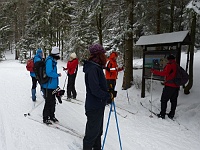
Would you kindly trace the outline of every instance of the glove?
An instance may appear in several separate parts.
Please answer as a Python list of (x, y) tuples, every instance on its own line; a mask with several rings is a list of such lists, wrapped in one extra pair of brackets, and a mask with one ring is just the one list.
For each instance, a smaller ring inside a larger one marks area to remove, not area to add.
[(110, 97), (107, 101), (107, 104), (111, 104), (112, 102), (113, 100), (114, 102), (114, 99), (117, 95), (117, 91), (111, 90), (108, 92), (110, 93)]
[(56, 96), (63, 96), (65, 92), (65, 90), (59, 90), (58, 92), (57, 90)]
[(56, 92), (56, 97), (59, 103), (62, 104), (61, 96), (62, 98), (63, 94), (64, 96), (65, 90), (60, 90)]
[(110, 93), (113, 97), (111, 98), (115, 98), (117, 95), (117, 91), (111, 90), (109, 91)]
[(56, 97), (59, 103), (62, 104), (61, 96), (56, 95)]
[(154, 73), (155, 69), (154, 70), (153, 68), (149, 70), (151, 71), (149, 72)]
[(118, 71), (120, 71), (124, 70), (124, 67), (120, 67), (122, 68), (118, 68)]

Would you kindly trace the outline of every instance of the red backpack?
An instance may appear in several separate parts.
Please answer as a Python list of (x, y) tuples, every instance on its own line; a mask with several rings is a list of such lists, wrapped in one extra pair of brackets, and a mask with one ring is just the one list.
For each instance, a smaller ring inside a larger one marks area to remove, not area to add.
[(28, 60), (26, 66), (27, 71), (34, 72), (33, 70), (34, 66), (33, 58), (32, 58)]

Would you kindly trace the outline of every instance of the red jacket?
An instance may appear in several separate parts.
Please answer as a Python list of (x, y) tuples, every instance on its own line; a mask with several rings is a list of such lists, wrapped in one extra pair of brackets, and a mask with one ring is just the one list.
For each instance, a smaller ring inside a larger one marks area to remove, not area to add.
[(110, 57), (108, 59), (105, 67), (107, 68), (105, 72), (106, 79), (115, 79), (116, 81), (118, 74), (118, 72), (124, 69), (120, 68), (119, 69), (116, 61), (117, 55), (117, 54), (116, 52), (112, 52), (110, 55)]
[(174, 77), (175, 77), (177, 69), (177, 65), (175, 60), (170, 60), (167, 64), (163, 70), (164, 71), (154, 70), (151, 72), (156, 75), (163, 76), (165, 77), (165, 83), (164, 81), (165, 86), (176, 87), (180, 87), (178, 86), (174, 83), (170, 83), (166, 81), (172, 80)]
[(78, 65), (78, 59), (76, 58), (72, 60), (67, 62), (67, 68), (64, 70), (68, 70), (68, 74), (72, 75), (72, 74), (76, 73)]

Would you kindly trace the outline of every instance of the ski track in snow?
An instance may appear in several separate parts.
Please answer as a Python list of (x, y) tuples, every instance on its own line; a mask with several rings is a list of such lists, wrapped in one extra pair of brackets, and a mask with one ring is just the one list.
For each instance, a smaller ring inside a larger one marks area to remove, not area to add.
[[(13, 60), (8, 60), (0, 63), (0, 68), (1, 76), (0, 81), (1, 85), (0, 92), (1, 90), (0, 109), (0, 150), (77, 150), (82, 149), (82, 139), (78, 138), (55, 129), (49, 128), (46, 126), (30, 120), (22, 115), (32, 109), (32, 102), (30, 97), (31, 93), (31, 78), (25, 68), (25, 64), (21, 64), (17, 61)], [(200, 144), (199, 132), (195, 133), (187, 130), (183, 127), (174, 122), (167, 119), (165, 120), (159, 119), (155, 117), (149, 118), (150, 112), (141, 107), (139, 103), (140, 101), (148, 103), (149, 97), (145, 99), (140, 99), (140, 90), (132, 95), (129, 89), (130, 102), (127, 102), (127, 98), (126, 91), (118, 90), (120, 94), (115, 101), (117, 112), (123, 116), (118, 115), (118, 120), (123, 149), (126, 150), (179, 150), (199, 150)], [(84, 103), (81, 105), (63, 101), (63, 104), (56, 104), (56, 116), (62, 125), (72, 128), (82, 135), (84, 135), (86, 119), (84, 107), (85, 93), (84, 76), (82, 72), (82, 67), (78, 71), (76, 84), (78, 96), (77, 98)], [(115, 119), (114, 112), (111, 112), (111, 118), (105, 145), (105, 150), (115, 150), (120, 149)], [(39, 85), (37, 88), (37, 100), (36, 105), (42, 103), (31, 112), (31, 116), (41, 116), (44, 105), (42, 96), (39, 92)], [(58, 69), (63, 75), (60, 79), (60, 88), (64, 83), (65, 77), (65, 73), (62, 72), (62, 68), (66, 63), (59, 61), (58, 64)], [(106, 107), (104, 121), (104, 133), (106, 126), (110, 107)], [(198, 106), (192, 105), (187, 108), (185, 106), (184, 109), (194, 109), (200, 107)], [(122, 74), (119, 73), (119, 78), (122, 78)], [(137, 112), (136, 114), (132, 114), (129, 112)], [(121, 84), (119, 79), (118, 86)], [(127, 115), (126, 118), (121, 117)], [(101, 139), (103, 140), (104, 134)], [(123, 108), (127, 110), (119, 109)]]

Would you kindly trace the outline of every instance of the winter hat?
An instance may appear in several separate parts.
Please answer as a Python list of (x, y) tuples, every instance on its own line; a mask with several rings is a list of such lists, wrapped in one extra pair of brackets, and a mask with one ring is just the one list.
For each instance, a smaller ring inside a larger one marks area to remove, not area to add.
[(39, 48), (36, 53), (37, 54), (42, 54), (42, 50)]
[(76, 57), (76, 53), (73, 53), (69, 56), (73, 59), (77, 58)]
[(175, 57), (173, 54), (170, 54), (167, 58), (168, 60), (172, 60), (176, 58)]
[(105, 53), (106, 52), (104, 48), (99, 44), (93, 44), (95, 45), (91, 45), (89, 48), (90, 54), (93, 55), (101, 53)]
[(55, 55), (59, 55), (60, 54), (59, 49), (59, 48), (55, 46), (53, 47), (52, 48), (51, 54)]

